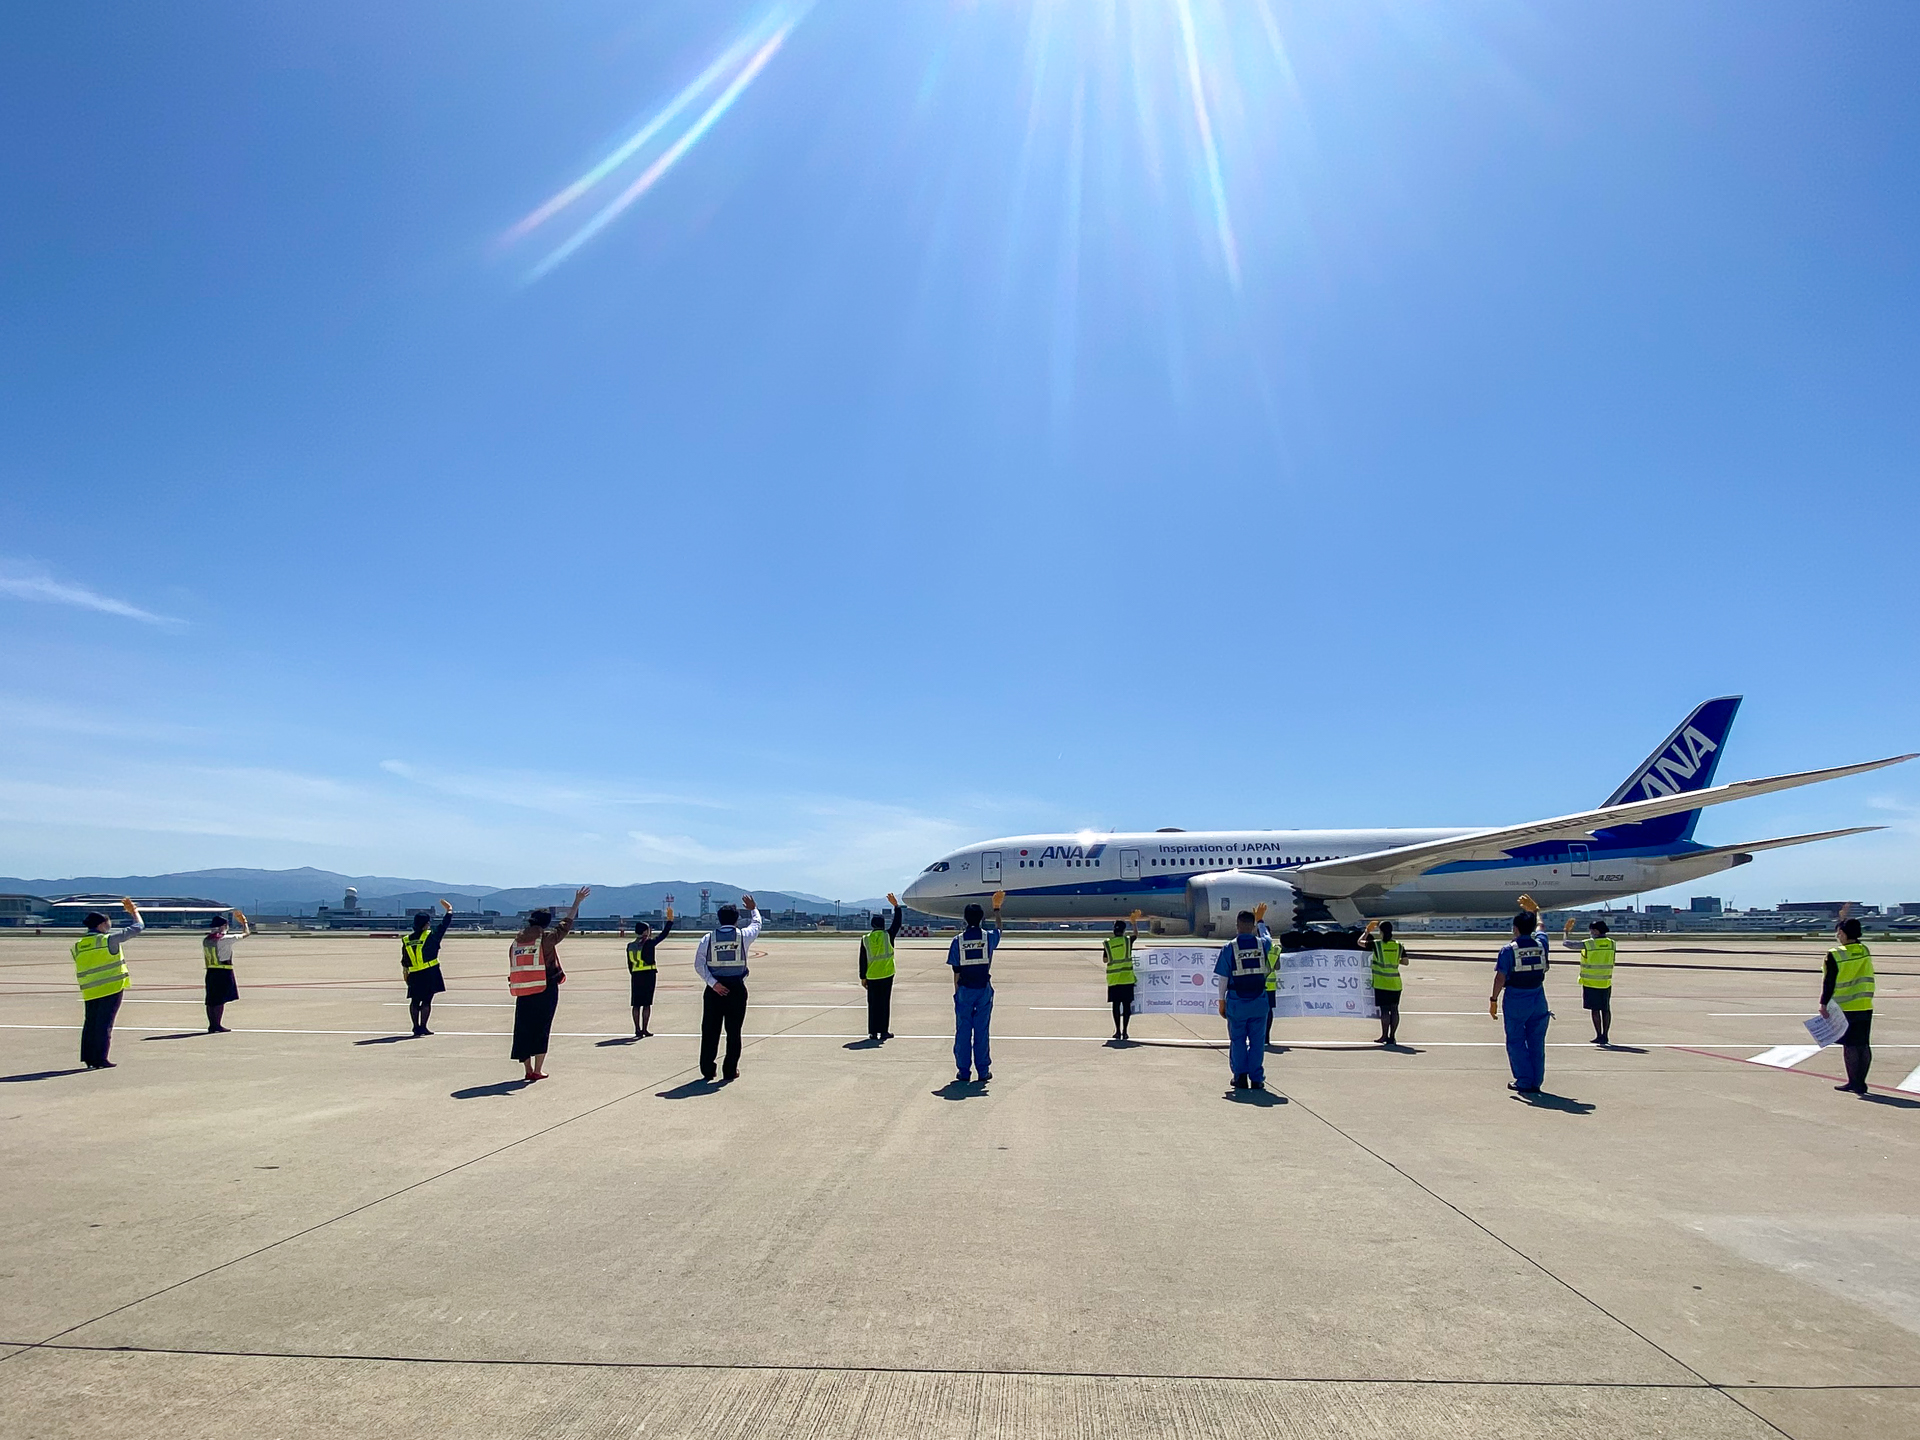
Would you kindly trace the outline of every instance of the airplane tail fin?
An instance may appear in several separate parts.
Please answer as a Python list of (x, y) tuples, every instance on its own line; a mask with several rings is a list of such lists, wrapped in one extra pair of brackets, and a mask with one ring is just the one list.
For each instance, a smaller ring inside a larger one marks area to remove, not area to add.
[[(1725, 742), (1743, 697), (1718, 697), (1702, 703), (1663, 741), (1609, 797), (1602, 808), (1704, 789), (1711, 785)], [(1691, 841), (1700, 811), (1694, 810), (1598, 833), (1597, 838), (1610, 845), (1649, 846)]]

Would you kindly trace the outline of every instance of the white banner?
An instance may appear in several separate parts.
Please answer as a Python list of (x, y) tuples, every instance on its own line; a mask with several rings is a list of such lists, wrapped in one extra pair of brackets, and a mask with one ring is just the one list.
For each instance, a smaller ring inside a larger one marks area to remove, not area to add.
[[(1371, 986), (1371, 959), (1368, 951), (1313, 950), (1280, 953), (1275, 1018), (1310, 1016), (1366, 1019), (1378, 1017)], [(1214, 974), (1220, 947), (1152, 947), (1136, 951), (1136, 1013), (1217, 1014), (1218, 997)]]
[(1378, 1018), (1371, 982), (1371, 955), (1369, 951), (1319, 949), (1281, 953), (1276, 1018), (1306, 1016), (1348, 1018)]
[(1218, 956), (1218, 947), (1155, 947), (1138, 948), (1135, 957), (1137, 980), (1134, 1012), (1217, 1015), (1217, 1000), (1213, 972)]

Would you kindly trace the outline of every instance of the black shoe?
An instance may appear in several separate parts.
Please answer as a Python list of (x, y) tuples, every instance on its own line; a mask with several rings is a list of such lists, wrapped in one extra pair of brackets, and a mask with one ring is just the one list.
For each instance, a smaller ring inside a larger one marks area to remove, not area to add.
[(979, 1079), (981, 1083), (986, 1083), (991, 1081), (992, 1077), (991, 1072), (984, 1070), (980, 1072)]
[(961, 1071), (956, 1074), (956, 1083), (965, 1084), (971, 1083), (971, 1073), (966, 1071)]
[(883, 1041), (890, 1040), (894, 1037), (893, 1032), (883, 1032), (879, 1038)]
[(723, 1073), (720, 1080), (722, 1084), (732, 1083), (738, 1080), (739, 1076), (738, 1070), (730, 1073)]
[(1508, 1090), (1516, 1093), (1523, 1093), (1523, 1088), (1517, 1080), (1508, 1082), (1507, 1087)]
[(1237, 1074), (1233, 1076), (1232, 1088), (1236, 1090), (1243, 1090), (1248, 1088), (1249, 1082), (1247, 1076)]
[(1113, 1041), (1118, 1041), (1124, 1039), (1122, 1032), (1117, 1028), (1112, 1037)]
[(639, 1032), (639, 1038), (652, 1038), (654, 1034), (650, 1029), (644, 1029)]
[(220, 1026), (209, 1026), (207, 1033), (212, 1034), (216, 1034), (231, 1033), (228, 1027)]
[(702, 1078), (705, 1083), (713, 1083), (716, 1078), (715, 1072), (711, 1071), (702, 1071)]

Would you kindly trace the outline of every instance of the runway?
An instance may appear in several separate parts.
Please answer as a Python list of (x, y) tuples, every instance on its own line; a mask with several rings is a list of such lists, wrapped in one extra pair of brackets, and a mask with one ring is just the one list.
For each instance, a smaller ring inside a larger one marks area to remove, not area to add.
[(1095, 937), (1010, 939), (996, 964), (994, 1081), (954, 1086), (944, 943), (902, 941), (892, 1043), (868, 1047), (851, 936), (764, 940), (756, 947), (742, 1079), (724, 1088), (697, 1083), (691, 939), (665, 944), (654, 1038), (631, 1042), (618, 940), (572, 938), (547, 1082), (524, 1088), (508, 1051), (504, 939), (448, 938), (437, 1035), (407, 1037), (395, 940), (261, 935), (240, 946), (233, 1035), (199, 1034), (197, 939), (161, 933), (138, 938), (110, 1072), (76, 1072), (79, 1008), (64, 938), (0, 938), (0, 1164), (0, 1430), (22, 1436), (1084, 1436), (1906, 1436), (1920, 1431), (1920, 1092), (1920, 947), (1881, 945), (1872, 1097), (1839, 1096), (1834, 1051), (1782, 1063), (1818, 993), (1818, 943), (1622, 940), (1612, 1050), (1591, 1047), (1571, 964), (1549, 978), (1556, 1018), (1542, 1104), (1509, 1097), (1499, 1026), (1485, 1015), (1491, 945), (1415, 936), (1398, 1051), (1376, 1049), (1367, 1022), (1280, 1021), (1265, 1105), (1231, 1098), (1220, 1026), (1172, 1017), (1137, 1018), (1132, 1047), (1112, 1047)]

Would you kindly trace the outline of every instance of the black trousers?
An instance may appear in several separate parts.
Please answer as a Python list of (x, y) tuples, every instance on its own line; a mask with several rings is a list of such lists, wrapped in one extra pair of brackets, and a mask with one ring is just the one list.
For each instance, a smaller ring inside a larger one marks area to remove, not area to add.
[(1271, 1045), (1271, 1032), (1277, 1005), (1277, 992), (1269, 990), (1265, 994), (1267, 1009), (1264, 1025), (1262, 1046), (1263, 1050)]
[(741, 1047), (741, 1032), (748, 1001), (748, 991), (743, 978), (726, 978), (721, 980), (728, 992), (725, 996), (717, 995), (710, 985), (703, 993), (703, 1003), (699, 1065), (702, 1075), (710, 1080), (714, 1076), (721, 1029), (724, 1024), (727, 1042), (722, 1074), (730, 1079), (737, 1073)]
[(878, 979), (867, 979), (866, 986), (869, 1037), (890, 1033), (890, 1017), (891, 995), (895, 976), (888, 976)]
[(112, 1029), (124, 995), (123, 991), (84, 1001), (84, 1018), (81, 1036), (80, 1058), (83, 1065), (105, 1065), (108, 1061)]
[(1865, 1086), (1872, 1059), (1872, 1052), (1870, 1043), (1873, 1014), (1871, 1010), (1845, 1012), (1848, 1028), (1841, 1040), (1847, 1080), (1852, 1085)]

